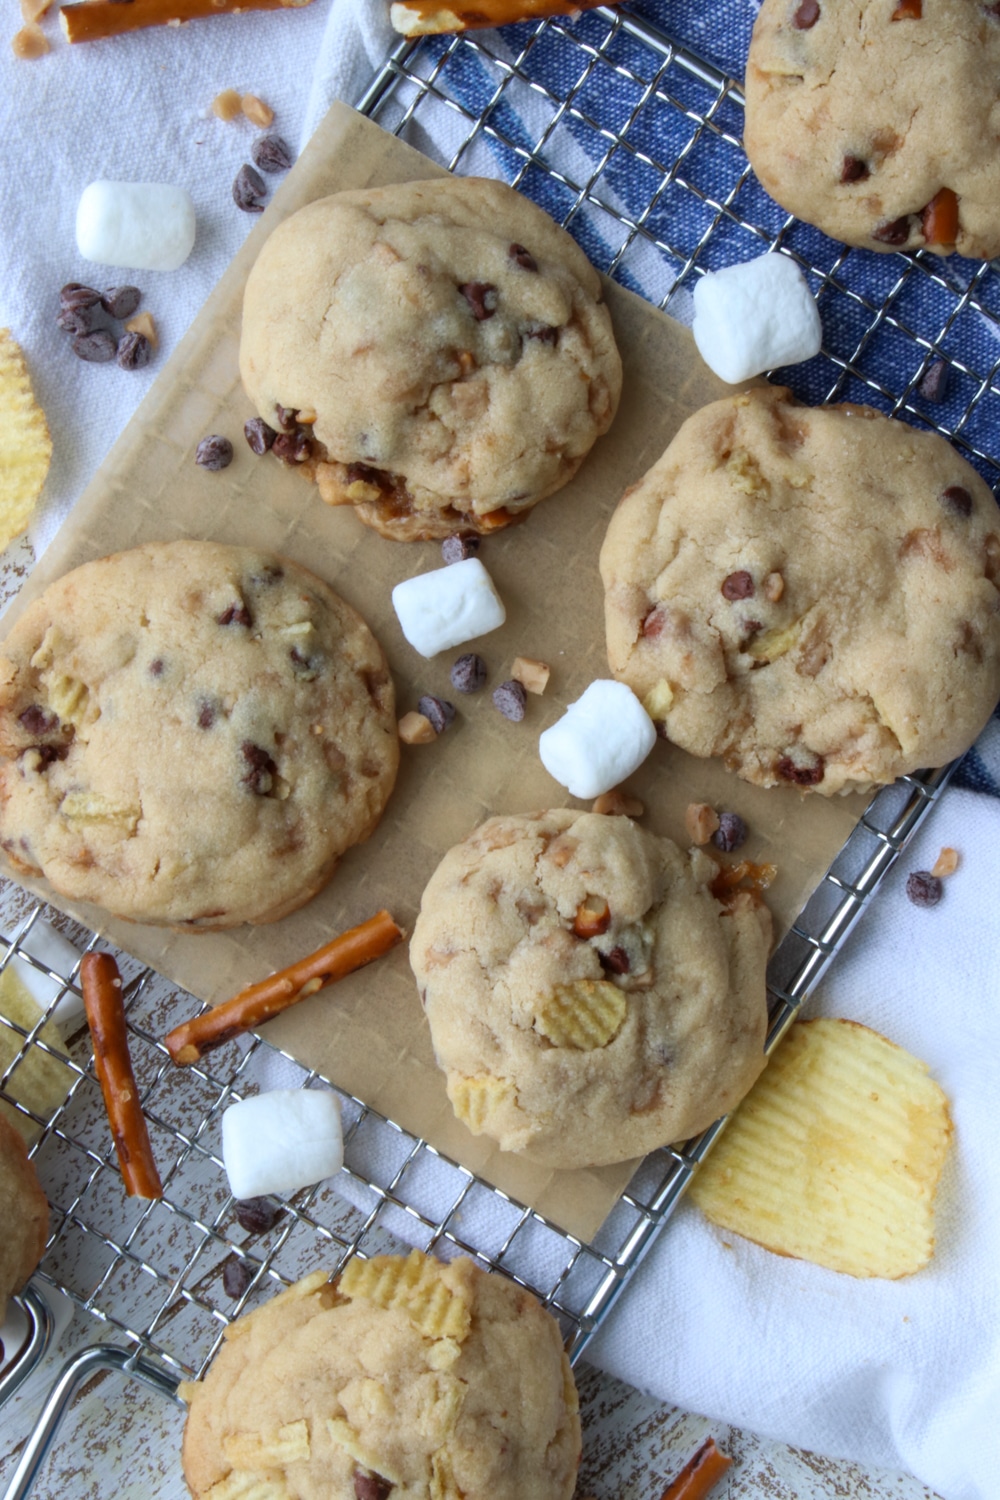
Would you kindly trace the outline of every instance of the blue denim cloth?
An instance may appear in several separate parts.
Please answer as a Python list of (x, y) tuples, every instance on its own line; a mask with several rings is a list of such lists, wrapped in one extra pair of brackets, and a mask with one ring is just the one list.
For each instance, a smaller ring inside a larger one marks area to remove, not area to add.
[[(434, 87), (460, 109), (460, 134), (477, 116), (484, 121), (467, 151), (489, 151), (494, 167), (569, 228), (599, 268), (679, 317), (690, 320), (690, 291), (700, 273), (758, 255), (776, 243), (797, 258), (818, 297), (824, 325), (824, 352), (802, 365), (769, 373), (810, 404), (832, 399), (862, 402), (896, 414), (916, 425), (938, 425), (995, 490), (1000, 490), (1000, 281), (994, 268), (963, 259), (852, 250), (790, 217), (759, 188), (741, 148), (742, 107), (723, 87), (699, 77), (596, 11), (572, 21), (523, 25), (434, 42), (421, 72), (437, 67)], [(751, 0), (635, 0), (618, 14), (650, 23), (657, 31), (738, 83), (742, 79), (756, 7)], [(996, 718), (957, 771), (957, 784), (1000, 796), (1000, 718)], [(918, 387), (932, 361), (948, 364), (946, 399), (932, 404)]]

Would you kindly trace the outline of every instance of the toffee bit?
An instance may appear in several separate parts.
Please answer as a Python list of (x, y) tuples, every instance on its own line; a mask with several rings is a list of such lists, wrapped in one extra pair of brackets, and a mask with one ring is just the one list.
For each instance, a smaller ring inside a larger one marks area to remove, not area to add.
[(943, 884), (941, 878), (928, 871), (914, 871), (908, 877), (906, 883), (906, 894), (911, 903), (918, 907), (925, 908), (936, 906), (941, 899), (943, 892)]
[(249, 164), (243, 163), (232, 185), (232, 196), (237, 207), (243, 211), (253, 213), (262, 213), (265, 207), (263, 200), (266, 194), (266, 187), (259, 173)]
[(233, 446), (229, 438), (216, 434), (211, 434), (202, 439), (197, 446), (195, 457), (196, 464), (205, 469), (214, 472), (223, 470), (232, 462), (234, 454)]

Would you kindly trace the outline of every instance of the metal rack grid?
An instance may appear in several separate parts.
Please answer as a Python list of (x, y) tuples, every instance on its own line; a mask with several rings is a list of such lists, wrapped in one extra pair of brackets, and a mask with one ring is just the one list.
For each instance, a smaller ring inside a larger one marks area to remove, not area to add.
[[(294, 1195), (269, 1231), (254, 1235), (240, 1226), (221, 1165), (220, 1120), (225, 1106), (263, 1086), (332, 1086), (256, 1037), (232, 1043), (193, 1069), (174, 1069), (160, 1039), (195, 1003), (122, 954), (131, 1047), (166, 1193), (160, 1204), (125, 1199), (108, 1134), (86, 1031), (63, 1041), (40, 1021), (29, 1032), (0, 1016), (0, 1032), (15, 1037), (15, 1056), (0, 1072), (0, 1095), (35, 1133), (32, 1152), (52, 1205), (52, 1235), (36, 1282), (59, 1290), (105, 1326), (116, 1343), (78, 1357), (56, 1389), (10, 1483), (9, 1500), (26, 1496), (74, 1389), (94, 1367), (123, 1369), (171, 1394), (180, 1378), (195, 1378), (208, 1366), (229, 1321), (309, 1269), (414, 1243), (443, 1255), (463, 1252), (531, 1288), (559, 1319), (576, 1360), (665, 1223), (724, 1121), (690, 1143), (649, 1156), (594, 1241), (582, 1244), (341, 1091), (347, 1162), (339, 1181)], [(996, 280), (988, 266), (958, 270), (931, 257), (869, 256), (849, 251), (784, 215), (757, 188), (740, 146), (739, 86), (632, 17), (600, 8), (573, 25), (555, 21), (398, 47), (360, 104), (374, 119), (459, 171), (499, 171), (567, 224), (600, 268), (682, 316), (694, 276), (773, 245), (796, 257), (821, 297), (827, 346), (817, 359), (788, 373), (788, 381), (805, 400), (861, 399), (928, 424), (918, 384), (932, 358), (948, 363), (953, 392), (933, 422), (996, 484), (1000, 473), (983, 437), (1000, 391), (984, 339), (965, 336), (967, 318), (995, 323)], [(772, 959), (769, 1048), (775, 1046), (948, 780), (949, 769), (905, 778), (876, 796), (837, 861)], [(26, 893), (11, 885), (0, 892), (0, 930), (9, 946), (0, 970), (19, 956), (58, 981), (48, 1015), (76, 984), (76, 969), (57, 973), (30, 957), (31, 930), (46, 914)], [(44, 1056), (65, 1085), (51, 1113), (38, 1116), (19, 1100), (18, 1070), (33, 1056)], [(246, 1268), (246, 1289), (227, 1296), (221, 1274), (232, 1260)], [(934, 318), (914, 317), (914, 284), (933, 289)], [(82, 952), (98, 940), (56, 914), (49, 914)], [(886, 376), (883, 340), (900, 341), (905, 352)], [(23, 1373), (30, 1355), (20, 1350), (3, 1373), (12, 1380)], [(636, 181), (648, 185), (642, 205), (634, 203)], [(446, 157), (432, 141), (450, 141)]]

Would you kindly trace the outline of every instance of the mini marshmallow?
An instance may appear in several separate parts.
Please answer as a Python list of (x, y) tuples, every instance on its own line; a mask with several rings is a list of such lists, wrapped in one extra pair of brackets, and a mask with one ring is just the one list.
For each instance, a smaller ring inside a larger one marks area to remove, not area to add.
[[(43, 921), (37, 919), (30, 931), (18, 942), (18, 948), (58, 975), (68, 978), (80, 960), (81, 954), (63, 935)], [(27, 959), (15, 954), (9, 965), (37, 1005), (41, 1013), (45, 1013), (64, 987), (62, 979), (54, 979), (42, 969), (37, 968)], [(67, 988), (59, 999), (51, 1017), (64, 1032), (72, 1031), (83, 1020), (85, 1013), (81, 997), (72, 990)]]
[(488, 633), (505, 623), (506, 611), (486, 569), (476, 557), (464, 560), (401, 582), (392, 590), (392, 602), (406, 640), (425, 658)]
[(226, 1108), (222, 1120), (222, 1155), (232, 1194), (238, 1201), (278, 1193), (291, 1193), (321, 1181), (339, 1172), (343, 1164), (343, 1143), (340, 1111), (336, 1096), (327, 1090), (297, 1089), (266, 1091)]
[(822, 328), (818, 307), (798, 266), (788, 256), (773, 252), (701, 277), (695, 289), (693, 335), (702, 358), (722, 380), (734, 384), (767, 370), (809, 359), (821, 350)]
[(625, 684), (610, 680), (596, 680), (590, 684), (581, 697), (568, 707), (564, 716), (539, 737), (539, 751), (545, 769), (576, 798), (591, 799), (617, 786), (646, 759), (656, 740), (656, 732), (652, 721), (638, 699)]
[(96, 181), (86, 187), (79, 201), (76, 220), (76, 236), (79, 253), (88, 260), (110, 266), (138, 270), (172, 271), (181, 266), (188, 257), (194, 245), (196, 228), (194, 204), (186, 189), (170, 184)]

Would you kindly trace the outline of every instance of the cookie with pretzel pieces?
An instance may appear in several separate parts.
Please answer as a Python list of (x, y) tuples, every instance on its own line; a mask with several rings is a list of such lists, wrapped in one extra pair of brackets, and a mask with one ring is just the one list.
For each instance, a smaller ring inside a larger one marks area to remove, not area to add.
[(239, 361), (243, 384), (261, 419), (278, 432), (272, 450), (315, 480), (326, 503), (353, 505), (361, 520), (388, 537), (404, 541), (486, 533), (508, 525), (568, 482), (616, 412), (623, 374), (599, 277), (571, 236), (531, 201), (499, 181), (446, 177), (345, 192), (308, 204), (278, 226), (264, 246), (247, 280)]

